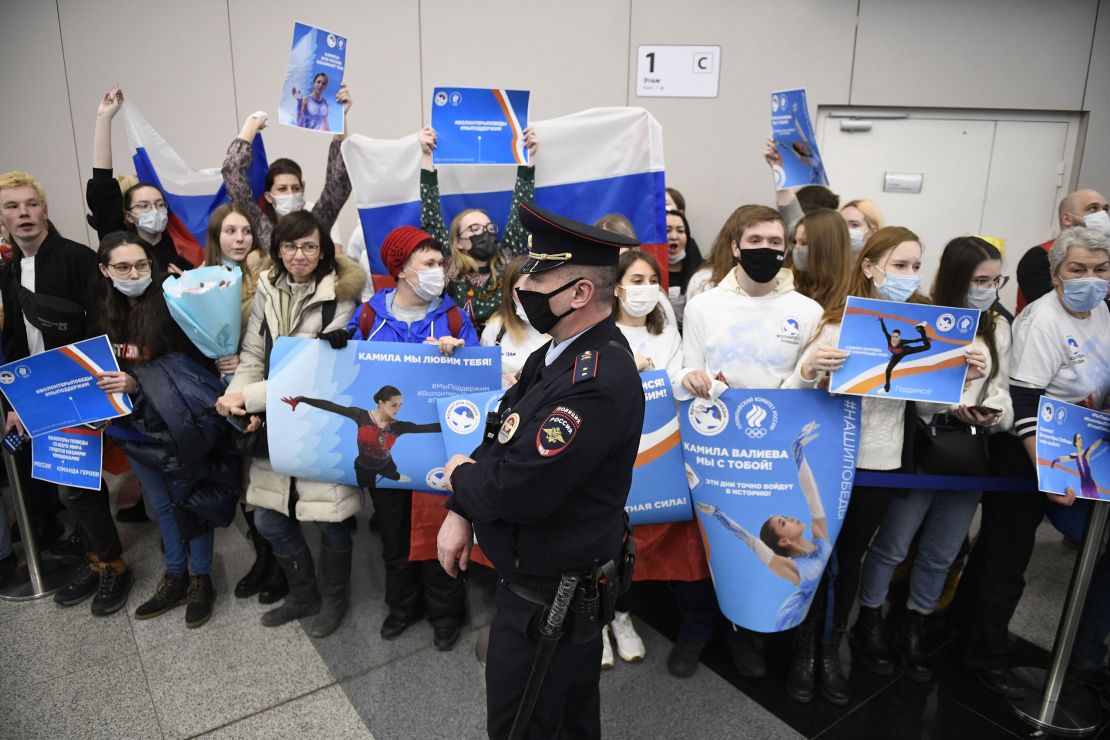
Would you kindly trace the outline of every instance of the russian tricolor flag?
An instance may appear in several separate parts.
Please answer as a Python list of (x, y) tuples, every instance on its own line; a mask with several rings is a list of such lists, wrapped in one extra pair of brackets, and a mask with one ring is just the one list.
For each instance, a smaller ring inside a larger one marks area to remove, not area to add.
[[(167, 229), (180, 254), (198, 266), (203, 261), (207, 224), (213, 210), (228, 201), (220, 166), (197, 170), (188, 166), (130, 102), (124, 102), (121, 107), (136, 174), (140, 182), (150, 183), (158, 187), (165, 196), (170, 215)], [(268, 163), (261, 136), (257, 134), (252, 144), (253, 159), (248, 177), (255, 199), (262, 196)]]
[[(608, 213), (621, 213), (630, 220), (640, 241), (666, 265), (665, 191), (662, 128), (652, 115), (642, 108), (613, 107), (592, 109), (554, 119), (532, 122), (540, 141), (536, 167), (536, 204), (555, 212), (591, 224)], [(377, 140), (353, 134), (341, 145), (359, 211), (372, 272), (376, 275), (386, 274), (378, 250), (386, 234), (400, 224), (420, 226), (419, 172), (421, 153), (416, 134), (395, 140)], [(504, 226), (508, 216), (516, 170), (514, 165), (442, 165), (437, 169), (445, 224), (464, 208), (482, 208), (494, 223)]]

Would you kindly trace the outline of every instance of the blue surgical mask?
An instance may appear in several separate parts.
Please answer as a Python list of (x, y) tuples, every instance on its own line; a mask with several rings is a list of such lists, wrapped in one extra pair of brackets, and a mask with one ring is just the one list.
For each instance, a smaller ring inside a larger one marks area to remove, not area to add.
[(168, 222), (168, 211), (164, 208), (157, 208), (141, 213), (137, 216), (137, 224), (140, 229), (147, 233), (154, 234), (160, 234), (165, 228)]
[(808, 266), (808, 247), (798, 247), (796, 246), (792, 252), (793, 258), (793, 265), (796, 270), (800, 272), (805, 272)]
[(851, 245), (851, 252), (854, 254), (858, 254), (862, 249), (865, 243), (864, 234), (863, 230), (858, 228), (849, 228), (849, 233)]
[(1063, 302), (1068, 309), (1077, 312), (1085, 312), (1093, 310), (1106, 298), (1110, 281), (1093, 276), (1081, 278), (1063, 280)]
[(977, 309), (982, 312), (990, 309), (998, 299), (998, 290), (992, 287), (988, 288), (982, 288), (972, 285), (969, 290), (966, 297), (966, 304), (971, 308)]
[(883, 271), (879, 270), (885, 277), (883, 284), (874, 284), (880, 298), (891, 301), (904, 302), (910, 298), (920, 285), (920, 276), (912, 276), (893, 274), (888, 274)]

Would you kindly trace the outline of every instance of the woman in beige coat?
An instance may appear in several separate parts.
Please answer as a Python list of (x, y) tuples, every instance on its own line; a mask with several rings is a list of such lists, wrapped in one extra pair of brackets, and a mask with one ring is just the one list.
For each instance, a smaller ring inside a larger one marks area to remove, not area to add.
[[(240, 362), (226, 394), (217, 401), (217, 410), (224, 416), (250, 417), (249, 430), (258, 429), (266, 400), (267, 344), (282, 336), (327, 339), (336, 349), (347, 344), (345, 326), (355, 310), (366, 280), (365, 273), (356, 263), (342, 256), (337, 258), (331, 238), (309, 211), (287, 214), (275, 227), (269, 248), (273, 266), (259, 275), (248, 324), (243, 336)], [(346, 611), (351, 564), (351, 534), (346, 522), (361, 506), (359, 489), (330, 482), (291, 478), (274, 472), (267, 458), (252, 457), (246, 503), (256, 507), (254, 519), (258, 532), (269, 542), (291, 588), (283, 605), (262, 615), (262, 625), (274, 627), (305, 616), (318, 615), (308, 630), (312, 636), (323, 637), (336, 630)], [(318, 590), (312, 556), (295, 521), (290, 516), (291, 490), (297, 491), (296, 520), (317, 522), (322, 532), (322, 586)]]

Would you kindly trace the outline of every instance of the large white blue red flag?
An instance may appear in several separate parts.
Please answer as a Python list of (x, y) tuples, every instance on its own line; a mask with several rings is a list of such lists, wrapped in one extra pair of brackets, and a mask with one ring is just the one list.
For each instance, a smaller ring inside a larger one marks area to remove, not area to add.
[[(661, 126), (647, 110), (630, 107), (597, 108), (532, 124), (541, 143), (536, 162), (535, 202), (542, 207), (589, 224), (610, 213), (620, 213), (630, 220), (641, 243), (666, 249), (664, 164)], [(376, 276), (387, 272), (380, 260), (379, 247), (386, 234), (398, 225), (420, 226), (420, 147), (415, 134), (397, 140), (378, 140), (352, 134), (342, 146), (364, 232), (371, 269)], [(441, 165), (438, 172), (444, 222), (449, 224), (454, 215), (466, 208), (482, 208), (495, 223), (506, 223), (515, 177), (514, 165)]]
[[(199, 266), (203, 258), (206, 228), (211, 213), (228, 200), (220, 167), (192, 169), (146, 120), (132, 103), (125, 102), (121, 108), (136, 174), (140, 182), (149, 183), (159, 188), (164, 195), (169, 209), (169, 221), (167, 228), (180, 254)], [(268, 163), (261, 136), (257, 134), (252, 144), (253, 154), (252, 165), (248, 176), (255, 198), (261, 197)]]

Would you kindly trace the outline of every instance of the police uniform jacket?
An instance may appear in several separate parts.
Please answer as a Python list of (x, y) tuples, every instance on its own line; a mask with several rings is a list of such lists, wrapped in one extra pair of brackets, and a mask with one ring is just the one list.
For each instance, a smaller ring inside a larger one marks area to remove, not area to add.
[(589, 570), (595, 563), (618, 559), (623, 535), (623, 510), (629, 490), (644, 418), (644, 399), (640, 379), (628, 344), (612, 319), (607, 318), (578, 336), (549, 366), (544, 366), (547, 345), (532, 353), (521, 371), (519, 382), (507, 391), (498, 409), (501, 425), (495, 439), (487, 439), (475, 454), (477, 462), (456, 467), (451, 480), (453, 493), (446, 506), (473, 522), (479, 544), (507, 582), (545, 592), (563, 572)]

